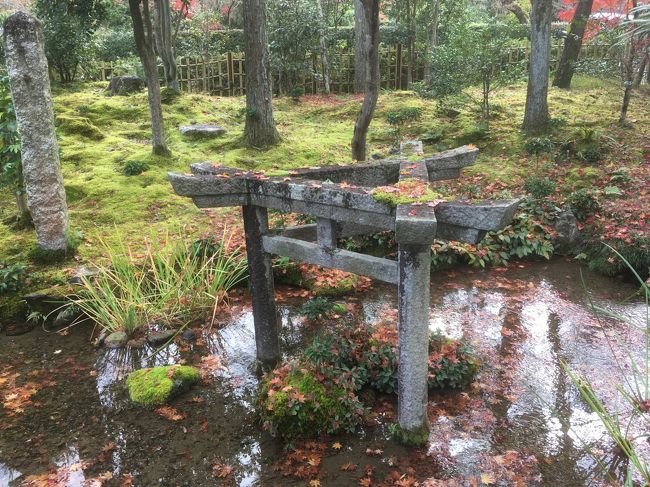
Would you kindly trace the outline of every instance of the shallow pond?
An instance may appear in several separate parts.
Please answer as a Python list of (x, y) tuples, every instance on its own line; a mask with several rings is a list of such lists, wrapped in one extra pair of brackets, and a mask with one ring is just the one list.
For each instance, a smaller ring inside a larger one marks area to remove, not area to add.
[[(465, 336), (476, 346), (483, 363), (480, 375), (469, 390), (430, 395), (429, 412), (433, 432), (427, 449), (404, 449), (389, 438), (388, 425), (395, 417), (395, 398), (379, 397), (373, 408), (377, 415), (376, 426), (367, 426), (357, 433), (296, 445), (297, 452), (287, 453), (280, 443), (263, 432), (254, 415), (254, 396), (258, 382), (253, 370), (254, 346), (252, 315), (244, 299), (234, 307), (232, 320), (220, 330), (204, 331), (195, 342), (178, 342), (152, 357), (152, 350), (94, 350), (89, 342), (91, 330), (78, 325), (65, 336), (36, 329), (26, 335), (0, 339), (0, 486), (37, 485), (73, 486), (92, 485), (123, 486), (304, 485), (317, 480), (323, 485), (414, 485), (415, 480), (430, 485), (516, 485), (586, 486), (594, 479), (594, 463), (583, 442), (609, 452), (601, 427), (572, 385), (561, 364), (585, 371), (606, 393), (617, 373), (611, 362), (611, 336), (626, 337), (626, 328), (617, 323), (598, 323), (588, 309), (582, 277), (595, 303), (639, 320), (645, 319), (646, 305), (635, 301), (618, 304), (636, 289), (631, 285), (594, 275), (561, 258), (551, 262), (520, 265), (504, 269), (439, 272), (432, 280), (431, 330), (440, 329), (452, 336)], [(131, 369), (178, 362), (203, 365), (213, 379), (172, 402), (175, 420), (129, 404), (122, 380)], [(371, 322), (392, 313), (396, 303), (395, 288), (381, 285), (349, 299), (362, 319)], [(298, 302), (284, 302), (280, 307), (283, 320), (282, 344), (288, 357), (299, 352), (316, 330), (297, 315)]]

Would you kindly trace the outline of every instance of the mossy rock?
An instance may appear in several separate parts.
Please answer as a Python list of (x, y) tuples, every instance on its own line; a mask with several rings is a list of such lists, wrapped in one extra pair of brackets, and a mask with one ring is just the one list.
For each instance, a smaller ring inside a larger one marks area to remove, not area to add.
[(363, 410), (358, 400), (349, 401), (347, 390), (333, 384), (324, 385), (307, 369), (294, 369), (283, 375), (282, 372), (277, 376), (273, 374), (266, 378), (262, 385), (258, 403), (261, 418), (265, 428), (270, 430), (271, 434), (279, 436), (288, 441), (298, 438), (316, 437), (322, 434), (334, 434), (345, 430), (350, 431), (362, 420)]
[(64, 115), (58, 115), (56, 119), (56, 125), (65, 135), (74, 136), (80, 136), (96, 141), (103, 140), (105, 136), (88, 118)]
[(133, 402), (146, 406), (158, 406), (164, 404), (170, 399), (188, 390), (192, 384), (198, 382), (199, 378), (199, 372), (195, 367), (172, 365), (170, 366), (162, 366), (137, 370), (129, 374), (126, 383), (130, 398)]
[(391, 427), (393, 435), (397, 441), (406, 446), (425, 446), (428, 440), (430, 429), (428, 425), (425, 425), (412, 431), (401, 428), (398, 423)]
[(40, 313), (45, 316), (49, 315), (55, 310), (70, 302), (69, 298), (75, 295), (77, 290), (71, 285), (63, 285), (61, 286), (54, 286), (34, 292), (24, 296), (23, 298), (31, 310)]
[(14, 293), (8, 296), (4, 296), (0, 297), (0, 323), (24, 320), (27, 316), (29, 309), (26, 302), (20, 295)]

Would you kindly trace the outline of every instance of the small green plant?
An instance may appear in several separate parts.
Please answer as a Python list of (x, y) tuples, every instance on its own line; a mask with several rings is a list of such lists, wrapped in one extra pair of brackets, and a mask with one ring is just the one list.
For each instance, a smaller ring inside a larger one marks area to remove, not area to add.
[(402, 139), (402, 131), (405, 125), (419, 119), (421, 115), (421, 109), (418, 107), (406, 107), (394, 111), (388, 112), (386, 118), (387, 123), (393, 127), (395, 145), (399, 145)]
[(557, 187), (556, 183), (547, 177), (535, 176), (531, 176), (525, 180), (524, 186), (526, 191), (534, 198), (540, 200), (545, 198), (554, 193)]
[(429, 374), (428, 383), (430, 388), (463, 388), (469, 384), (478, 370), (478, 361), (471, 346), (464, 340), (454, 340), (445, 336), (439, 331), (431, 333), (429, 349)]
[(8, 264), (0, 263), (0, 295), (19, 290), (22, 285), (26, 272), (26, 268), (25, 264), (21, 263)]
[(296, 86), (292, 88), (291, 88), (289, 92), (289, 96), (291, 97), (293, 101), (298, 102), (299, 102), (302, 96), (304, 96), (305, 92), (304, 87), (300, 86)]
[(542, 154), (546, 154), (551, 153), (554, 147), (552, 140), (547, 137), (534, 137), (526, 140), (524, 147), (527, 153), (534, 156), (538, 156)]
[(125, 163), (120, 169), (121, 173), (127, 176), (134, 176), (139, 175), (149, 169), (148, 164), (142, 161), (136, 160), (130, 160)]
[(332, 301), (324, 297), (319, 296), (311, 299), (304, 304), (300, 309), (300, 313), (310, 321), (317, 321), (325, 318), (332, 313), (343, 313), (347, 312), (347, 308), (343, 304)]
[(597, 193), (591, 189), (581, 188), (571, 193), (567, 199), (567, 203), (569, 207), (579, 221), (584, 221), (591, 216), (598, 212), (600, 208), (600, 204), (597, 197)]
[(564, 150), (570, 155), (578, 159), (588, 163), (593, 164), (601, 160), (607, 148), (605, 143), (605, 139), (600, 130), (587, 127), (581, 127), (564, 143)]

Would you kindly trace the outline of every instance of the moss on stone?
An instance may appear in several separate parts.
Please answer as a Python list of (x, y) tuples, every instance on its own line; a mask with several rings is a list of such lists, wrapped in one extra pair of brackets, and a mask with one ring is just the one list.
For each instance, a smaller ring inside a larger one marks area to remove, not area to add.
[(429, 438), (430, 429), (428, 424), (425, 424), (414, 430), (408, 430), (404, 429), (398, 424), (394, 424), (391, 429), (395, 439), (404, 445), (409, 446), (425, 446)]
[(375, 188), (372, 192), (372, 196), (374, 200), (393, 208), (401, 204), (407, 204), (433, 202), (441, 200), (442, 196), (432, 190), (427, 182), (415, 179), (409, 178), (390, 186), (384, 186)]
[(126, 383), (131, 400), (139, 404), (146, 406), (158, 406), (164, 404), (172, 397), (188, 389), (193, 384), (199, 381), (199, 371), (193, 367), (172, 365), (137, 370), (129, 374)]
[(56, 119), (56, 125), (65, 135), (79, 136), (96, 141), (103, 140), (105, 136), (88, 118), (64, 115), (59, 115)]

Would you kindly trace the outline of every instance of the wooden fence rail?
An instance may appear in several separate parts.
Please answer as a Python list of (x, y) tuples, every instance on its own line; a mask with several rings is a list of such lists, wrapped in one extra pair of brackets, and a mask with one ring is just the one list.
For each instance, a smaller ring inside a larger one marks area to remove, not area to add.
[[(208, 93), (219, 96), (240, 96), (245, 94), (244, 54), (228, 52), (209, 57), (179, 57), (178, 62), (179, 83), (182, 91), (192, 93)], [(407, 50), (400, 45), (380, 48), (380, 76), (382, 89), (393, 90), (406, 89), (409, 66)], [(353, 93), (354, 75), (354, 54), (350, 52), (330, 53), (330, 85), (332, 93), (340, 94)], [(322, 66), (316, 52), (311, 57), (311, 73), (304, 73), (295, 85), (303, 88), (305, 94), (314, 94), (322, 92), (323, 86)], [(109, 81), (115, 70), (113, 63), (102, 63), (92, 68), (82, 69), (87, 79)], [(593, 58), (604, 59), (609, 55), (610, 46), (603, 44), (587, 44), (582, 48), (581, 59)], [(507, 62), (513, 64), (529, 60), (530, 46), (510, 47), (507, 56)], [(412, 78), (414, 82), (424, 80), (424, 54), (418, 51), (414, 59)], [(552, 47), (552, 65), (558, 66), (563, 46), (561, 41)], [(272, 78), (275, 95), (281, 92), (280, 74), (272, 69)], [(159, 76), (163, 77), (162, 65)]]

